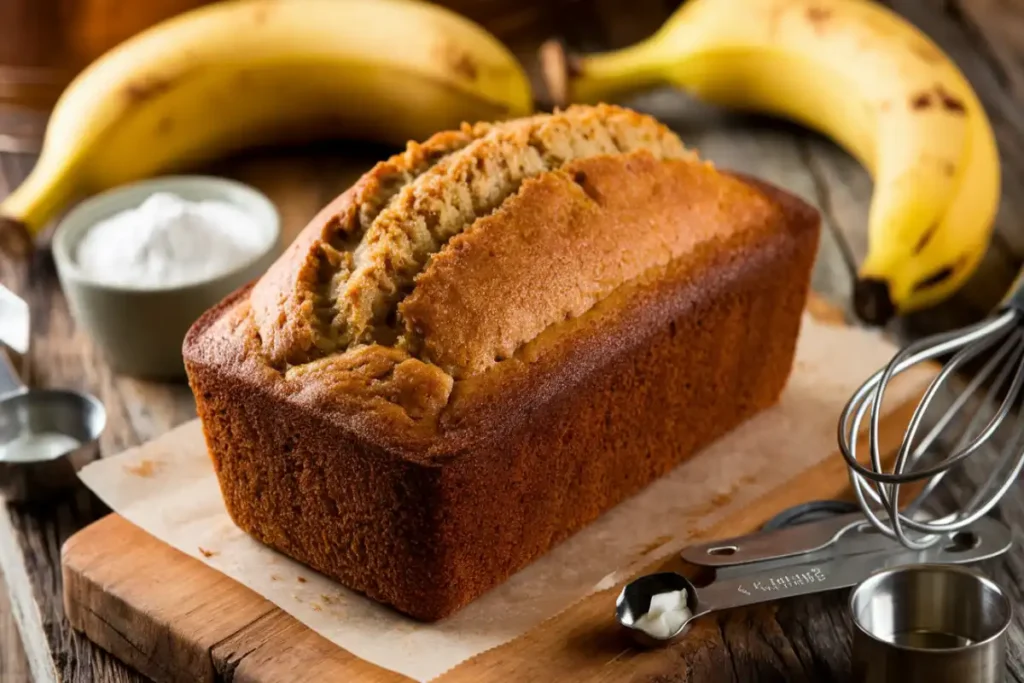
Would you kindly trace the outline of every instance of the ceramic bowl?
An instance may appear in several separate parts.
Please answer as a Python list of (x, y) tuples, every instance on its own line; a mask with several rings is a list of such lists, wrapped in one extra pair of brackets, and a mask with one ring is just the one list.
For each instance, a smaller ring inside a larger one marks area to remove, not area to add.
[[(200, 315), (235, 290), (261, 275), (281, 252), (280, 219), (277, 210), (267, 197), (247, 185), (221, 178), (205, 176), (165, 176), (118, 187), (80, 203), (59, 223), (53, 238), (53, 253), (59, 278), (76, 322), (88, 332), (116, 372), (138, 377), (169, 380), (183, 378), (184, 372), (181, 348), (187, 330)], [(250, 216), (260, 233), (261, 249), (250, 260), (219, 276), (192, 283), (167, 287), (113, 285), (92, 280), (79, 266), (76, 257), (78, 243), (93, 224), (139, 205), (154, 192), (171, 192), (189, 201), (216, 200), (230, 203)]]

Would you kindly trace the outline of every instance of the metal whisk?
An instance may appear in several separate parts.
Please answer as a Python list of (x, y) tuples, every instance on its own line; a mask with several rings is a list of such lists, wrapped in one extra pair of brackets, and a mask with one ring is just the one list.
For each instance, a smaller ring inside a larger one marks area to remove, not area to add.
[[(870, 522), (882, 533), (912, 549), (925, 549), (941, 538), (938, 534), (959, 531), (989, 512), (1013, 484), (1024, 467), (1024, 422), (1012, 416), (1014, 405), (1024, 386), (1024, 277), (1022, 273), (993, 317), (962, 329), (938, 334), (910, 344), (859, 387), (844, 409), (839, 420), (839, 442), (859, 504)], [(915, 365), (951, 355), (928, 387), (909, 422), (891, 471), (884, 471), (879, 441), (879, 425), (884, 395), (892, 379)], [(931, 520), (918, 514), (929, 495), (937, 489), (945, 474), (984, 447), (1007, 419), (1017, 420), (989, 476), (960, 510)], [(986, 353), (991, 356), (922, 439), (918, 438), (926, 413), (939, 393), (961, 367)], [(938, 463), (924, 457), (955, 419), (965, 417), (965, 405), (987, 383), (985, 394), (952, 448)], [(870, 466), (860, 464), (857, 457), (857, 438), (862, 422), (870, 411), (867, 436)], [(928, 480), (921, 491), (904, 509), (900, 510), (901, 485)], [(1002, 395), (994, 414), (989, 410)]]

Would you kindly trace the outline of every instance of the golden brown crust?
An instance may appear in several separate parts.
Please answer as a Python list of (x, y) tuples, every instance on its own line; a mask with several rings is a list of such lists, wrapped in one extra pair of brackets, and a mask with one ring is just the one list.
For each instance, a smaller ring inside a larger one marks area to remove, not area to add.
[(277, 367), (300, 364), (391, 335), (386, 319), (425, 262), (453, 236), (502, 203), (527, 178), (560, 167), (570, 160), (601, 154), (646, 149), (659, 158), (692, 158), (675, 135), (656, 120), (619, 107), (603, 105), (596, 107), (571, 107), (567, 110), (494, 125), (480, 124), (438, 134), (422, 144), (410, 143), (406, 151), (374, 166), (358, 183), (318, 214), (256, 286), (252, 294), (253, 314), (268, 363)]
[(404, 152), (376, 165), (351, 188), (321, 210), (297, 237), (285, 253), (256, 284), (251, 297), (255, 319), (263, 344), (265, 357), (272, 365), (299, 364), (333, 350), (337, 344), (330, 326), (338, 277), (345, 279), (352, 266), (351, 252), (354, 245), (388, 202), (406, 184), (449, 153), (464, 146), (489, 129), (486, 124), (470, 128), (439, 133), (422, 144), (411, 142)]
[[(675, 160), (659, 162), (646, 150), (625, 155), (593, 157), (568, 164), (563, 170), (531, 179), (493, 215), (479, 220), (433, 259), (399, 309), (411, 350), (459, 379), (486, 371), (554, 324), (580, 316), (622, 284), (633, 280), (650, 269), (662, 267), (710, 240), (719, 240), (765, 225), (775, 210), (771, 202), (745, 184), (723, 177), (706, 164)], [(638, 224), (638, 207), (643, 207), (643, 220)]]
[(562, 113), (540, 115), (495, 126), (487, 134), (451, 154), (403, 188), (390, 206), (381, 212), (355, 250), (353, 271), (338, 293), (338, 313), (333, 324), (345, 346), (373, 341), (382, 331), (389, 334), (387, 318), (429, 258), (444, 248), (449, 240), (498, 207), (514, 194), (524, 180), (559, 168), (572, 161), (598, 155), (646, 150), (660, 160), (691, 157), (677, 137), (655, 119), (608, 105), (597, 107), (574, 107)]
[[(749, 179), (739, 180), (693, 160), (657, 160), (648, 154), (618, 154), (589, 157), (531, 179), (492, 216), (476, 220), (431, 259), (401, 306), (395, 339), (323, 352), (314, 337), (323, 331), (303, 327), (294, 286), (323, 224), (312, 223), (306, 244), (251, 289), (242, 290), (199, 319), (184, 343), (186, 368), (228, 511), (238, 525), (258, 539), (359, 591), (421, 619), (438, 619), (457, 609), (735, 425), (775, 401), (789, 374), (818, 237), (818, 214), (797, 198)], [(353, 199), (341, 198), (320, 216), (349, 212)]]

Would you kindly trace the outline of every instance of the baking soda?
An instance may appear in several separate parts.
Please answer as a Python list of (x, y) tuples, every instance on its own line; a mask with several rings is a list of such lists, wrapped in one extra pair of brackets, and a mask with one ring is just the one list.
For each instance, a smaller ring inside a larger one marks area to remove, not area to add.
[(76, 261), (86, 276), (95, 282), (117, 286), (152, 288), (174, 287), (212, 279), (238, 268), (256, 256), (260, 250), (260, 237), (256, 224), (244, 211), (227, 202), (210, 200), (191, 202), (171, 193), (159, 192), (151, 195), (138, 207), (121, 212), (93, 225), (78, 244)]

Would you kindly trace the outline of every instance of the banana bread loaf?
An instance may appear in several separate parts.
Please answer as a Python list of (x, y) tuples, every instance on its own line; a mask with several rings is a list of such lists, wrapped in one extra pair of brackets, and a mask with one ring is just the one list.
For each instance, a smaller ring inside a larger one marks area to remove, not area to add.
[(789, 376), (818, 238), (817, 212), (794, 197), (753, 180), (721, 173), (686, 150), (676, 136), (652, 118), (604, 104), (441, 133), (378, 165), (320, 213), (262, 278), (203, 315), (186, 338), (183, 355), (226, 506), (234, 522), (253, 537), (356, 590), (421, 620), (437, 620), (455, 611), (751, 415), (775, 402)]

